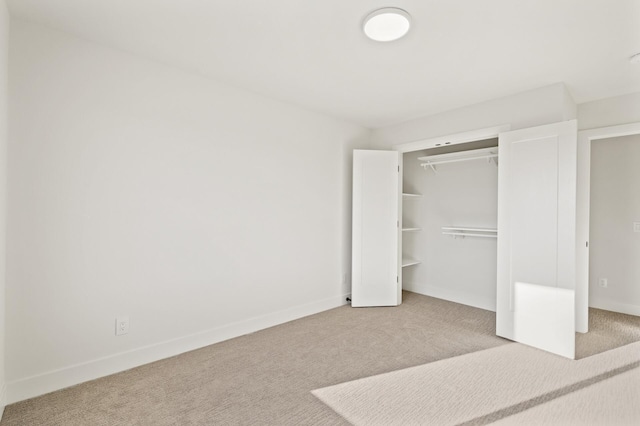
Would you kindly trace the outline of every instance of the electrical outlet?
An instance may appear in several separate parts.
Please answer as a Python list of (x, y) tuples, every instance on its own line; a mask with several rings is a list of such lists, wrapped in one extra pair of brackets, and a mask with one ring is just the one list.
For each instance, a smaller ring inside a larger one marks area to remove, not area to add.
[(130, 323), (129, 320), (129, 316), (121, 316), (116, 318), (116, 327), (115, 332), (116, 336), (127, 334), (128, 334), (129, 330)]
[(633, 231), (636, 233), (640, 233), (640, 222), (633, 222)]
[(607, 288), (608, 286), (608, 279), (606, 278), (600, 278), (599, 281), (599, 286), (603, 288)]

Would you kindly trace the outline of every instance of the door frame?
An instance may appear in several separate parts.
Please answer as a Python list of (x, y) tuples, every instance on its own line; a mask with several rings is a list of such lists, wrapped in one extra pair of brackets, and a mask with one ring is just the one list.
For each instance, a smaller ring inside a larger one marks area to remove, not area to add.
[[(449, 146), (499, 137), (500, 133), (511, 131), (511, 125), (507, 124), (484, 128), (458, 133), (431, 138), (393, 145), (390, 149), (399, 152), (400, 176), (401, 187), (402, 185), (403, 173), (404, 169), (403, 164), (404, 156), (401, 154), (418, 151), (445, 146)], [(399, 208), (399, 228), (402, 228), (403, 205), (402, 200), (402, 191), (400, 191)], [(401, 266), (399, 269), (399, 278), (400, 290), (403, 286), (403, 270)], [(403, 246), (402, 233), (400, 230), (398, 243), (401, 251)]]
[(640, 122), (583, 130), (578, 132), (577, 146), (578, 150), (577, 157), (577, 189), (576, 246), (576, 331), (583, 333), (588, 332), (589, 284), (589, 251), (590, 199), (591, 155), (591, 145), (592, 141), (640, 134)]
[(413, 152), (433, 148), (483, 140), (488, 139), (497, 138), (500, 133), (511, 131), (511, 125), (507, 124), (463, 132), (431, 138), (393, 145), (390, 149), (404, 153)]

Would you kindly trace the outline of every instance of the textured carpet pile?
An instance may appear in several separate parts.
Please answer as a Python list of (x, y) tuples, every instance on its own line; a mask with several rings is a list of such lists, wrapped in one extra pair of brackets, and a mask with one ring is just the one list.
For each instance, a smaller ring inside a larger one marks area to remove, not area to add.
[[(392, 308), (352, 308), (344, 306), (127, 371), (7, 406), (1, 425), (330, 425), (347, 425), (349, 421), (313, 395), (311, 391), (396, 371), (402, 375), (412, 367), (429, 369), (430, 364), (463, 356), (475, 356), (490, 361), (492, 351), (508, 354), (518, 346), (495, 336), (495, 313), (415, 294), (405, 292), (403, 305)], [(591, 332), (577, 339), (578, 358), (590, 358), (614, 348), (640, 340), (640, 318), (591, 310)], [(463, 381), (455, 368), (449, 372), (454, 384)], [(587, 387), (554, 399), (558, 400), (589, 391)], [(402, 401), (405, 411), (416, 410), (410, 400)], [(525, 367), (532, 365), (546, 366), (543, 360), (533, 363), (528, 358)], [(518, 412), (519, 417), (535, 411), (539, 406)], [(622, 373), (615, 377), (621, 380), (627, 377)]]
[[(515, 343), (490, 349), (321, 389), (312, 393), (355, 425), (369, 426), (420, 425), (482, 425), (502, 420), (506, 424), (555, 424), (640, 425), (640, 342), (574, 361)], [(561, 399), (560, 404), (548, 404)], [(534, 408), (536, 413), (526, 413)]]

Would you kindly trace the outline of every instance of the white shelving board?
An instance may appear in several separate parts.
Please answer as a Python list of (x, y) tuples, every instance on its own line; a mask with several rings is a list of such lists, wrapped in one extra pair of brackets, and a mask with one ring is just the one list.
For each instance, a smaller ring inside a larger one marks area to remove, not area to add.
[(418, 194), (407, 193), (403, 193), (402, 195), (404, 200), (414, 199), (422, 197), (422, 195)]
[[(418, 260), (405, 255), (402, 255), (402, 268), (418, 264), (422, 263)], [(403, 200), (412, 200), (417, 199), (422, 197), (422, 194), (406, 193), (402, 193)], [(401, 232), (417, 232), (422, 230), (422, 228), (411, 227), (413, 228), (403, 228)]]
[(419, 264), (421, 263), (419, 260), (408, 257), (407, 257), (403, 255), (402, 262), (402, 267), (412, 266), (413, 265)]

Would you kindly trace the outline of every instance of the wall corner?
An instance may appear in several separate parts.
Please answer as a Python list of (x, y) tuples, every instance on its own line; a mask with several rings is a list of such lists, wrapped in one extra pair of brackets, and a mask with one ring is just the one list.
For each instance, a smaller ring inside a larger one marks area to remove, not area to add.
[(571, 93), (568, 89), (564, 83), (562, 83), (562, 94), (561, 92), (562, 100), (562, 109), (563, 121), (567, 121), (577, 119), (577, 105)]

